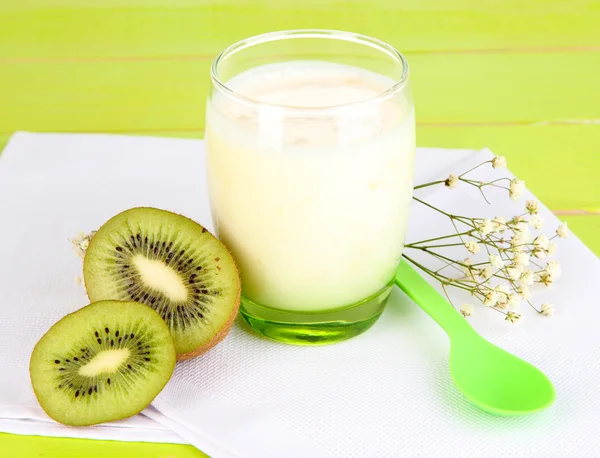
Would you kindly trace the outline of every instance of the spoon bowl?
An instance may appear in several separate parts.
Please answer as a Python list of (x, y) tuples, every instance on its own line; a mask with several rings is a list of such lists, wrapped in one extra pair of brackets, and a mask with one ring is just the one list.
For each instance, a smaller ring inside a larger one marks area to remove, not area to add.
[(452, 338), (449, 363), (451, 376), (456, 386), (465, 396), (469, 401), (481, 409), (490, 413), (500, 415), (523, 415), (540, 411), (551, 405), (555, 398), (555, 390), (547, 376), (534, 366), (494, 345), (473, 332), (465, 335), (468, 337)]

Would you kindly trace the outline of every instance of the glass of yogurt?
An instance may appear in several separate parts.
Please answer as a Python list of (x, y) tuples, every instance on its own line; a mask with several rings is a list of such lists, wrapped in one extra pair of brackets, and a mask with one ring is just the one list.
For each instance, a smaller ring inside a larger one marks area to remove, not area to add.
[(379, 318), (393, 284), (393, 279), (401, 257), (413, 187), (413, 166), (415, 150), (415, 122), (407, 62), (395, 48), (376, 39), (352, 33), (324, 30), (293, 30), (255, 36), (230, 46), (217, 57), (211, 67), (212, 89), (207, 102), (206, 123), (207, 172), (212, 216), (217, 235), (232, 253), (241, 271), (243, 295), (240, 315), (256, 331), (275, 340), (299, 344), (322, 344), (347, 339), (368, 329)]

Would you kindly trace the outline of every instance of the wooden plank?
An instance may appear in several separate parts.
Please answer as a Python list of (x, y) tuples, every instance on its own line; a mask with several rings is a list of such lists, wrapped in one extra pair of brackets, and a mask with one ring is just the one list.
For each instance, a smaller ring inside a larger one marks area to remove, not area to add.
[(76, 0), (21, 0), (0, 2), (0, 55), (2, 59), (146, 57), (166, 56), (213, 55), (234, 41), (266, 31), (300, 28), (324, 28), (350, 30), (378, 37), (393, 44), (403, 51), (418, 52), (484, 49), (511, 49), (593, 47), (600, 45), (600, 10), (596, 2), (588, 0), (482, 1), (464, 0), (449, 2), (445, 0), (410, 1), (380, 0), (375, 3), (365, 0), (304, 0), (300, 2), (293, 0), (211, 0), (90, 0), (83, 2)]
[[(209, 86), (209, 59), (185, 60), (98, 62), (99, 61), (44, 63), (39, 62), (0, 64), (0, 97), (6, 114), (0, 117), (0, 134), (20, 129), (55, 131), (107, 131), (194, 130), (204, 126), (204, 102)], [(580, 120), (592, 122), (600, 118), (600, 93), (597, 89), (597, 70), (600, 66), (600, 53), (578, 53), (417, 55), (410, 56), (418, 122), (428, 124), (465, 123), (507, 123), (524, 124), (548, 121)]]
[(91, 458), (122, 457), (167, 458), (204, 458), (209, 457), (192, 446), (186, 445), (132, 442), (103, 441), (80, 439), (69, 439), (35, 436), (24, 436), (0, 433), (0, 442), (3, 456), (13, 458), (47, 457), (51, 456), (58, 457), (82, 457)]
[(600, 125), (564, 124), (562, 125), (528, 126), (484, 126), (442, 126), (420, 125), (417, 130), (417, 142), (419, 146), (430, 146), (480, 149), (488, 147), (497, 154), (506, 156), (510, 170), (525, 181), (532, 192), (553, 211), (573, 209), (600, 209), (600, 150)]
[(568, 222), (570, 230), (580, 238), (596, 255), (600, 257), (600, 237), (597, 236), (600, 234), (600, 215), (592, 215), (594, 216), (586, 215), (576, 216), (565, 216), (560, 218)]

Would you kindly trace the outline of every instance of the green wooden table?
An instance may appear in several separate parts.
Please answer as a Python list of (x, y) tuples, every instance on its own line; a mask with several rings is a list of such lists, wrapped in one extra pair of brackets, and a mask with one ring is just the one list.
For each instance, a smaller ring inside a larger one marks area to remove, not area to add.
[[(416, 103), (419, 146), (488, 148), (508, 158), (510, 168), (593, 250), (600, 255), (600, 109), (600, 2), (585, 0), (301, 0), (49, 0), (0, 0), (0, 150), (15, 130), (67, 132), (101, 132), (201, 138), (203, 134), (205, 97), (209, 86), (208, 71), (211, 60), (225, 46), (241, 38), (267, 31), (296, 28), (326, 28), (350, 30), (382, 38), (403, 51), (409, 60)], [(0, 434), (2, 456), (95, 457), (185, 458), (206, 456), (190, 446), (73, 440)]]

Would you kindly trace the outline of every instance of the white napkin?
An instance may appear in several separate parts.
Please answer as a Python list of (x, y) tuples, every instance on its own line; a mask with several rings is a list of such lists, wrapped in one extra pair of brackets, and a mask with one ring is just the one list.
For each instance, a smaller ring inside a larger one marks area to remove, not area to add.
[[(205, 356), (179, 365), (172, 380), (145, 414), (174, 431), (213, 457), (262, 457), (513, 456), (589, 456), (596, 452), (600, 430), (600, 401), (596, 395), (600, 382), (600, 333), (595, 330), (600, 315), (593, 286), (600, 273), (599, 260), (575, 237), (561, 241), (559, 256), (564, 272), (559, 284), (535, 296), (539, 301), (557, 304), (557, 317), (545, 318), (523, 310), (524, 322), (514, 326), (504, 322), (497, 313), (477, 307), (472, 323), (485, 337), (541, 367), (557, 386), (557, 403), (547, 412), (524, 418), (496, 418), (469, 405), (452, 385), (447, 368), (448, 341), (441, 329), (397, 290), (392, 294), (388, 307), (376, 325), (366, 333), (347, 342), (325, 347), (295, 347), (264, 340), (236, 324), (229, 337)], [(152, 205), (183, 213), (210, 227), (200, 141), (93, 135), (16, 134), (0, 159), (0, 235), (11, 242), (0, 247), (0, 367), (11, 368), (0, 373), (0, 418), (16, 418), (14, 413), (37, 406), (28, 383), (27, 362), (33, 343), (58, 317), (87, 303), (83, 291), (72, 282), (81, 267), (65, 240), (79, 231), (95, 228), (118, 211), (136, 205)], [(491, 156), (487, 151), (420, 149), (417, 158), (417, 183), (443, 177)], [(488, 207), (474, 191), (463, 186), (450, 191), (441, 187), (422, 190), (420, 195), (469, 215), (497, 214), (510, 217), (519, 211), (508, 199), (495, 196), (493, 205)], [(435, 214), (415, 205), (407, 239), (414, 240), (445, 232)], [(558, 223), (545, 208), (541, 211), (551, 229)], [(83, 431), (94, 438), (91, 427)], [(138, 419), (121, 422), (129, 426)]]

